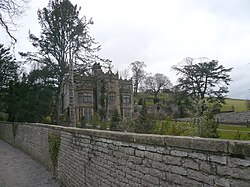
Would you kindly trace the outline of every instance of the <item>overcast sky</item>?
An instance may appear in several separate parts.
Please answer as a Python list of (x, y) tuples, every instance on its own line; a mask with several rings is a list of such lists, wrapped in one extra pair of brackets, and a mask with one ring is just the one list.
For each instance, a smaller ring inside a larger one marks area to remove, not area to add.
[[(113, 61), (114, 70), (122, 70), (128, 67), (130, 63), (137, 60), (146, 62), (147, 67), (145, 71), (155, 73), (162, 73), (168, 76), (174, 85), (176, 83), (177, 77), (170, 67), (182, 61), (186, 57), (206, 57), (217, 60), (227, 68), (233, 67), (234, 68), (231, 74), (233, 81), (230, 86), (228, 96), (234, 98), (250, 99), (249, 83), (250, 59), (250, 0), (104, 0), (72, 0), (72, 3), (82, 6), (81, 14), (93, 19), (94, 23), (90, 28), (90, 34), (101, 44), (102, 48), (99, 54), (103, 58), (107, 58)], [(15, 34), (18, 40), (16, 47), (16, 51), (23, 51), (32, 49), (28, 39), (28, 30), (39, 36), (40, 28), (37, 18), (37, 9), (47, 6), (48, 1), (32, 0), (24, 17), (19, 21), (22, 25)], [(7, 36), (0, 36), (1, 42), (6, 41)]]

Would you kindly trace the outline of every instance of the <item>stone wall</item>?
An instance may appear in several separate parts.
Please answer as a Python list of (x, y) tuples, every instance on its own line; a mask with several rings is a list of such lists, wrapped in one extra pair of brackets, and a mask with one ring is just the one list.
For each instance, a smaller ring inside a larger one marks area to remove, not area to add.
[(48, 135), (53, 132), (60, 133), (61, 137), (61, 141), (57, 169), (57, 178), (66, 186), (162, 186), (245, 186), (249, 186), (250, 182), (250, 142), (244, 141), (232, 141), (184, 137), (163, 136), (126, 133), (92, 130), (81, 129), (46, 125), (42, 124), (18, 124), (15, 139), (13, 136), (13, 129), (14, 125), (7, 123), (0, 123), (0, 135), (2, 139), (23, 150), (51, 169), (52, 167), (49, 157), (48, 146)]
[(230, 123), (239, 124), (245, 124), (250, 123), (250, 112), (230, 112), (228, 113), (221, 113), (216, 115), (215, 118), (219, 120), (222, 123), (227, 123), (232, 124)]

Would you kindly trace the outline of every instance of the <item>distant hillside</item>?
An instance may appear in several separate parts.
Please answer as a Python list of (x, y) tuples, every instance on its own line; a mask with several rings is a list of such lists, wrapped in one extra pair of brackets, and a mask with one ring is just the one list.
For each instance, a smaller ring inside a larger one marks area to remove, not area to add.
[[(234, 111), (239, 112), (241, 112), (248, 111), (247, 106), (246, 104), (247, 100), (237, 99), (225, 98), (226, 104), (223, 105), (221, 109), (222, 113), (224, 111), (232, 111), (234, 108)], [(148, 93), (144, 93), (140, 92), (137, 97), (133, 98), (137, 101), (135, 102), (138, 102), (140, 98), (148, 98), (147, 103), (148, 104), (150, 105), (153, 104), (153, 96)], [(160, 92), (159, 97), (161, 100), (165, 100), (167, 101), (171, 100), (171, 96), (168, 94), (161, 93)], [(150, 99), (151, 97), (151, 101)]]
[(241, 112), (248, 111), (246, 103), (247, 103), (247, 100), (237, 99), (226, 98), (226, 104), (223, 105), (221, 109), (221, 111), (229, 111), (233, 109), (237, 112)]

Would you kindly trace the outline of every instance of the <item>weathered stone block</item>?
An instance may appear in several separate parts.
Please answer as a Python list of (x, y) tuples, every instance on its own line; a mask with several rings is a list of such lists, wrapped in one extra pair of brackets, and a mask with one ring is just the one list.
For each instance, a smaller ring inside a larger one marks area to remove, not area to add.
[(163, 155), (163, 162), (167, 164), (180, 165), (182, 165), (181, 160), (182, 162), (182, 158), (180, 157), (176, 157), (168, 155)]
[(234, 156), (241, 158), (243, 158), (250, 157), (250, 145), (249, 141), (230, 141), (229, 144), (229, 153)]
[(228, 165), (231, 167), (239, 167), (237, 166), (249, 167), (250, 165), (250, 160), (245, 159), (235, 158), (229, 157), (228, 160)]
[(181, 157), (187, 157), (188, 155), (188, 153), (183, 151), (175, 150), (171, 150), (170, 153), (171, 155)]
[(135, 155), (139, 157), (144, 157), (145, 156), (145, 152), (140, 150), (135, 150)]
[(226, 165), (227, 161), (227, 157), (225, 156), (210, 155), (209, 157), (209, 161), (215, 162), (223, 165)]
[(249, 187), (250, 181), (246, 181), (238, 180), (231, 179), (230, 181), (231, 187)]
[(206, 154), (193, 152), (192, 153), (188, 153), (188, 156), (191, 158), (193, 158), (201, 160), (208, 160), (208, 156)]
[(220, 175), (225, 176), (229, 176), (234, 178), (241, 179), (250, 180), (250, 169), (248, 168), (243, 169), (239, 168), (232, 168), (225, 166), (218, 166), (217, 169), (217, 173)]
[(190, 178), (200, 182), (208, 184), (212, 186), (214, 186), (213, 177), (213, 176), (197, 171), (189, 169), (187, 171), (187, 176)]
[(124, 153), (128, 154), (129, 155), (135, 155), (135, 149), (134, 148), (126, 147), (124, 149)]
[(199, 163), (196, 162), (196, 161), (189, 159), (183, 159), (182, 161), (182, 165), (187, 168), (196, 169), (194, 170), (199, 170)]
[(210, 174), (216, 174), (217, 170), (217, 168), (216, 170), (217, 166), (210, 162), (206, 161), (202, 161), (201, 163), (200, 161), (199, 169), (200, 171)]
[(173, 173), (181, 175), (187, 175), (187, 170), (185, 168), (177, 166), (172, 165), (171, 167), (170, 165), (170, 171)]
[(145, 157), (149, 159), (154, 160), (154, 153), (146, 151), (145, 152)]
[(228, 179), (216, 176), (215, 178), (214, 176), (214, 182), (216, 186), (230, 187), (230, 180)]
[(144, 180), (148, 182), (149, 183), (156, 185), (159, 185), (160, 181), (158, 177), (154, 177), (150, 175), (145, 175), (144, 178)]

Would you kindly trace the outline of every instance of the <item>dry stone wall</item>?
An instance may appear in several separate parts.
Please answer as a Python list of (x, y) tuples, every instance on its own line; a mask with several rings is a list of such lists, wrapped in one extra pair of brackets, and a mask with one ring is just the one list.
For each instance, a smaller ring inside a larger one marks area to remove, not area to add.
[(57, 168), (57, 177), (64, 186), (151, 186), (226, 186), (230, 187), (235, 186), (249, 186), (250, 182), (250, 142), (244, 141), (232, 141), (208, 139), (185, 137), (180, 137), (149, 135), (116, 132), (92, 130), (62, 127), (39, 124), (19, 124), (15, 139), (13, 138), (12, 124), (4, 123), (0, 123), (0, 134), (1, 138), (31, 155), (49, 168), (52, 168), (49, 157), (48, 146), (48, 134), (52, 132), (60, 133), (61, 142), (60, 147)]
[(216, 119), (220, 121), (219, 122), (223, 123), (234, 124), (249, 124), (250, 122), (250, 112), (231, 112), (227, 113), (220, 113), (216, 115), (215, 116)]

